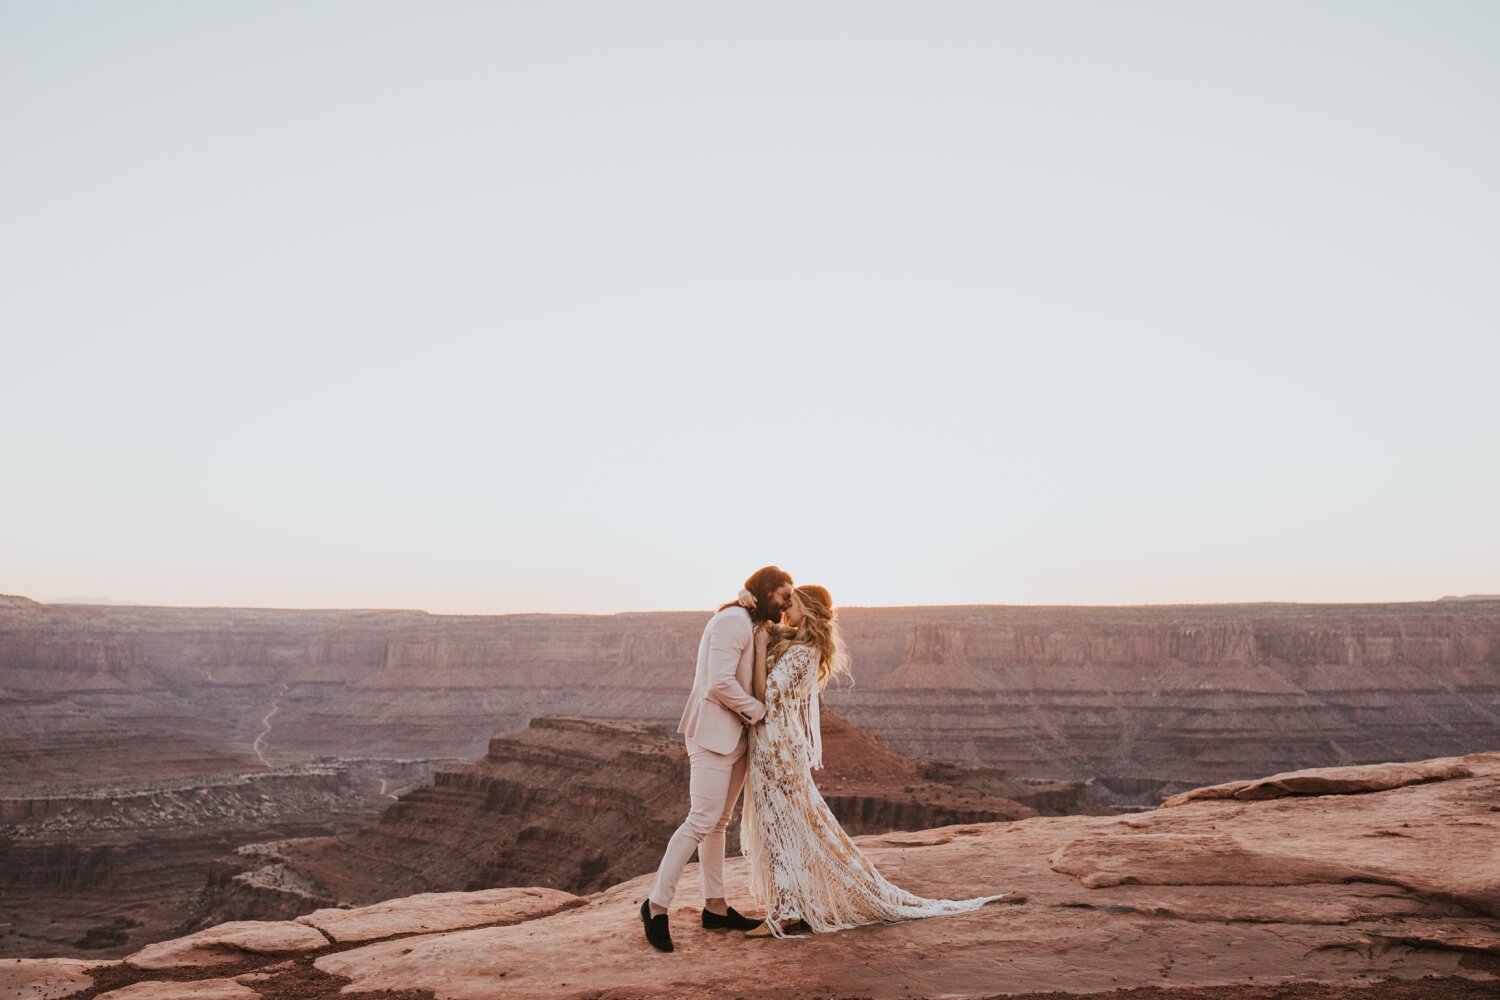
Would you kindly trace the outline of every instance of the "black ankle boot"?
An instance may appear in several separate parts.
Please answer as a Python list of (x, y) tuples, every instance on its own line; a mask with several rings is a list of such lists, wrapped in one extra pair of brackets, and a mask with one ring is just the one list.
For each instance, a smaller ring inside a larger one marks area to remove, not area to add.
[(702, 912), (702, 928), (716, 930), (748, 930), (758, 926), (759, 921), (751, 920), (738, 913), (732, 906), (726, 908), (726, 913), (722, 916), (704, 908)]
[(662, 952), (672, 952), (674, 948), (669, 931), (668, 917), (665, 913), (653, 916), (650, 910), (650, 902), (648, 898), (642, 904), (640, 914), (644, 926), (646, 938), (651, 945)]

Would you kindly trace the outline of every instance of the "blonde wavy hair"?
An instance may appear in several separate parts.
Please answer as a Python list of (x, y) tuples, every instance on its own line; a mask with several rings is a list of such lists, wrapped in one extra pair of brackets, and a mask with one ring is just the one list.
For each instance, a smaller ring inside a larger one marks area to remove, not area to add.
[(850, 677), (849, 657), (844, 643), (831, 596), (827, 589), (816, 585), (805, 585), (794, 588), (804, 613), (804, 620), (795, 630), (778, 626), (769, 649), (766, 662), (772, 664), (793, 644), (805, 644), (818, 653), (818, 686), (821, 691), (830, 680), (836, 677)]

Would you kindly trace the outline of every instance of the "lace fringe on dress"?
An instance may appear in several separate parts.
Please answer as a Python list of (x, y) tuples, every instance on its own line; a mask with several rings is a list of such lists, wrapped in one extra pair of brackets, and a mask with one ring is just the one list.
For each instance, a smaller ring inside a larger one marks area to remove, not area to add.
[(741, 822), (741, 846), (749, 861), (751, 894), (767, 910), (766, 923), (776, 937), (786, 937), (782, 925), (801, 918), (813, 931), (834, 931), (866, 924), (968, 912), (1009, 893), (960, 900), (930, 899), (911, 894), (886, 880), (845, 832), (816, 788), (810, 769), (822, 766), (815, 651), (804, 645), (793, 645), (783, 652), (768, 673), (765, 724), (750, 731), (747, 778)]

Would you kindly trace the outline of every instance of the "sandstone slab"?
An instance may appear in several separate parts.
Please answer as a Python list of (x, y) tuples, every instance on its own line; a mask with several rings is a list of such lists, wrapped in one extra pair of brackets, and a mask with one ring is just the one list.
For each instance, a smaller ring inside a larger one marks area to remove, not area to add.
[(1248, 845), (1226, 834), (1141, 834), (1113, 833), (1070, 841), (1047, 859), (1055, 870), (1079, 877), (1084, 885), (1093, 888), (1125, 884), (1218, 885), (1290, 885), (1302, 883), (1354, 881), (1361, 875), (1357, 868), (1334, 861), (1285, 855)]
[(1349, 924), (1360, 921), (1426, 917), (1446, 912), (1442, 906), (1423, 902), (1419, 897), (1395, 887), (1365, 883), (1311, 884), (1298, 885), (1238, 886), (1227, 893), (1222, 885), (1174, 886), (1164, 892), (1153, 892), (1148, 886), (1128, 892), (1098, 891), (1092, 895), (1100, 901), (1094, 907), (1120, 906), (1141, 914), (1195, 923), (1204, 923)]
[(1500, 930), (1492, 921), (1447, 921), (1441, 922), (1427, 921), (1401, 921), (1382, 924), (1356, 925), (1368, 933), (1371, 938), (1380, 941), (1453, 949), (1500, 956)]
[(513, 924), (545, 916), (586, 903), (584, 898), (558, 890), (535, 887), (490, 889), (472, 892), (425, 893), (352, 909), (324, 909), (296, 918), (296, 922), (316, 928), (336, 943), (363, 942), (405, 934), (455, 930), (485, 925)]
[(0, 959), (0, 996), (10, 1000), (60, 1000), (91, 987), (95, 984), (86, 970), (110, 963), (105, 962), (62, 958), (20, 959)]
[(150, 970), (186, 967), (203, 967), (239, 961), (248, 955), (275, 955), (303, 953), (328, 946), (330, 940), (313, 927), (292, 921), (234, 921), (215, 926), (184, 937), (148, 945), (124, 959), (125, 964), (135, 968)]
[(252, 989), (231, 979), (220, 978), (183, 981), (149, 981), (136, 983), (100, 994), (95, 1000), (259, 1000), (259, 995)]
[[(1362, 781), (1391, 787), (1363, 794), (1281, 798), (1248, 802), (1209, 798), (1130, 817), (1063, 845), (1048, 858), (1054, 869), (1076, 876), (1089, 887), (1129, 884), (1156, 885), (1287, 885), (1357, 881), (1399, 886), (1428, 898), (1456, 903), (1478, 914), (1500, 918), (1500, 819), (1487, 808), (1500, 787), (1500, 754), (1488, 753), (1430, 762), (1431, 767), (1397, 764), (1366, 768)], [(1400, 781), (1403, 776), (1450, 773), (1455, 765), (1467, 773), (1446, 778)]]
[(1248, 781), (1236, 781), (1193, 789), (1164, 799), (1161, 805), (1171, 807), (1206, 799), (1261, 800), (1293, 795), (1357, 794), (1392, 789), (1406, 785), (1472, 776), (1470, 769), (1454, 758), (1405, 763), (1394, 763), (1306, 769)]

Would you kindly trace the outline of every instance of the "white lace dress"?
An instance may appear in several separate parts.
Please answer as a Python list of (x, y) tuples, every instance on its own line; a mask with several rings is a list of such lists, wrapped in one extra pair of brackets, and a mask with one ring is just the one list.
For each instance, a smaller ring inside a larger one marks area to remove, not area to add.
[(914, 895), (886, 881), (845, 832), (816, 788), (811, 769), (822, 765), (815, 650), (796, 643), (783, 652), (767, 672), (765, 725), (750, 728), (747, 775), (741, 822), (741, 847), (750, 863), (750, 889), (757, 902), (766, 908), (767, 924), (776, 937), (785, 937), (781, 926), (799, 918), (817, 933), (868, 924), (968, 912), (1007, 893), (962, 900), (930, 899)]

